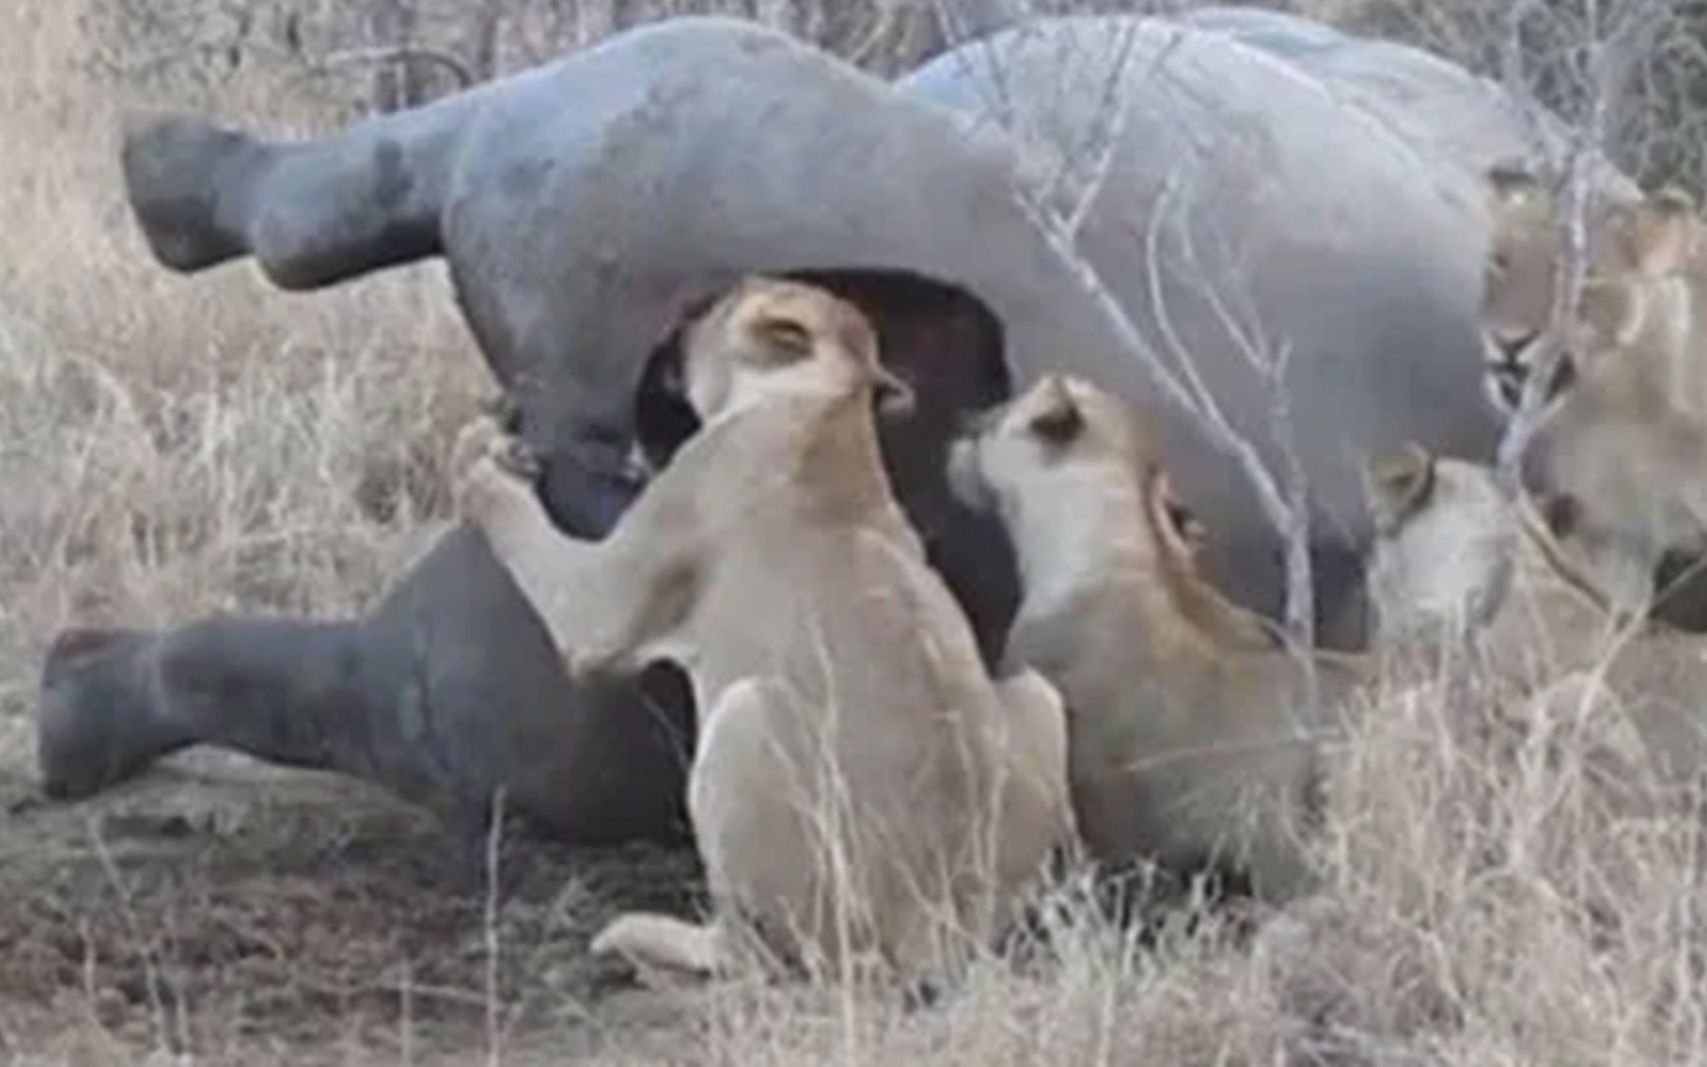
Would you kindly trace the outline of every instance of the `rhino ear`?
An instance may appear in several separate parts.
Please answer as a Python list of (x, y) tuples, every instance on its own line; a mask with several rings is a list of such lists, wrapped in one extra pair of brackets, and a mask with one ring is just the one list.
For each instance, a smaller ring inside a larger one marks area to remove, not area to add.
[(1408, 516), (1428, 501), (1435, 488), (1435, 457), (1415, 442), (1407, 442), (1395, 451), (1376, 456), (1367, 462), (1365, 470), (1366, 491), (1372, 513), (1378, 528), (1384, 531), (1393, 531)]
[(1083, 415), (1062, 378), (1052, 374), (1041, 386), (1041, 402), (1030, 419), (1029, 428), (1040, 439), (1051, 444), (1062, 445), (1072, 442), (1082, 431), (1084, 424)]

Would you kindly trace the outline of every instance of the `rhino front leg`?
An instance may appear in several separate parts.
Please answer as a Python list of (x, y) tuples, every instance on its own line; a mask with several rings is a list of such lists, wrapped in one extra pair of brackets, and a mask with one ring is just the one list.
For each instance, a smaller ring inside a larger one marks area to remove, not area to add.
[(368, 701), (359, 630), (352, 624), (215, 616), (160, 633), (131, 630), (73, 630), (61, 636), (50, 651), (43, 671), (38, 756), (44, 785), (50, 796), (68, 799), (88, 795), (141, 770), (159, 756), (193, 743), (210, 743), (256, 755), (275, 763), (373, 776), (379, 769), (368, 744), (357, 744), (351, 728), (372, 723), (360, 710)]
[(635, 682), (572, 685), (536, 617), (475, 532), (460, 528), (442, 539), (371, 617), (348, 622), (230, 617), (207, 618), (167, 631), (72, 631), (56, 642), (43, 671), (38, 722), (38, 757), (45, 790), (58, 799), (85, 797), (142, 770), (165, 753), (196, 743), (231, 748), (273, 763), (339, 772), (361, 778), (450, 817), (481, 816), (498, 788), (506, 792), (506, 807), (568, 839), (587, 842), (679, 838), (685, 826), (684, 787), (693, 731), (691, 700), (680, 676), (658, 670)]

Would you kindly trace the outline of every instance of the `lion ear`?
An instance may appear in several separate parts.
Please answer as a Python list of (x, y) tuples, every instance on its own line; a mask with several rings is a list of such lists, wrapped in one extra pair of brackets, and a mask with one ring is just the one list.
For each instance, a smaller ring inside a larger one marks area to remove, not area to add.
[(1640, 204), (1628, 210), (1624, 234), (1625, 250), (1632, 268), (1644, 277), (1657, 278), (1676, 273), (1682, 269), (1693, 250), (1696, 206), (1687, 193), (1674, 187), (1667, 187), (1653, 194)]
[(1548, 496), (1541, 500), (1541, 513), (1548, 530), (1555, 539), (1563, 539), (1571, 535), (1581, 520), (1582, 510), (1579, 500), (1570, 494), (1561, 493)]
[(1083, 415), (1062, 378), (1052, 374), (1042, 385), (1040, 402), (1029, 423), (1031, 431), (1039, 438), (1049, 443), (1059, 445), (1070, 443), (1080, 434), (1084, 425)]
[(1366, 464), (1365, 475), (1366, 488), (1375, 521), (1382, 530), (1391, 530), (1430, 498), (1435, 486), (1435, 457), (1415, 442), (1406, 442), (1397, 450), (1374, 457)]
[(1158, 519), (1164, 523), (1171, 542), (1186, 556), (1197, 557), (1207, 542), (1207, 529), (1201, 520), (1174, 492), (1171, 477), (1163, 470), (1156, 474), (1152, 487)]
[(907, 418), (917, 411), (917, 397), (914, 388), (896, 373), (879, 363), (875, 367), (873, 381), (874, 397), (878, 414), (886, 418)]

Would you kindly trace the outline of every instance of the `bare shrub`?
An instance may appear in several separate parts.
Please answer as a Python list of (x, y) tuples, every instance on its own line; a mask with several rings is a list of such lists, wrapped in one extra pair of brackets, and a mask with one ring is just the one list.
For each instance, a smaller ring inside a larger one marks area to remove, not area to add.
[(1673, 182), (1699, 195), (1707, 191), (1707, 10), (1701, 4), (1648, 0), (1447, 0), (1431, 4), (1405, 0), (1346, 0), (1339, 20), (1350, 29), (1408, 41), (1441, 53), (1489, 76), (1498, 76), (1517, 62), (1526, 70), (1522, 83), (1538, 102), (1580, 128), (1589, 122), (1591, 110), (1607, 103), (1603, 79), (1590, 66), (1592, 41), (1602, 40), (1633, 17), (1653, 20), (1640, 47), (1634, 50), (1621, 121), (1609, 127), (1603, 147), (1612, 159), (1646, 186)]

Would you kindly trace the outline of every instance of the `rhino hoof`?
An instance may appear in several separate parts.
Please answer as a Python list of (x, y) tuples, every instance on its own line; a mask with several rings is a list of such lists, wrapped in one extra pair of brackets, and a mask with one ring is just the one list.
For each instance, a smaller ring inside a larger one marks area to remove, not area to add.
[(154, 759), (188, 742), (157, 722), (148, 703), (152, 689), (141, 674), (141, 660), (154, 638), (136, 630), (79, 628), (63, 631), (47, 654), (42, 675), (37, 727), (37, 756), (44, 794), (58, 801), (84, 798), (140, 772)]

